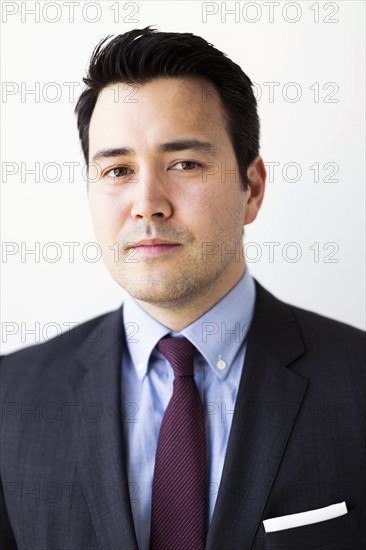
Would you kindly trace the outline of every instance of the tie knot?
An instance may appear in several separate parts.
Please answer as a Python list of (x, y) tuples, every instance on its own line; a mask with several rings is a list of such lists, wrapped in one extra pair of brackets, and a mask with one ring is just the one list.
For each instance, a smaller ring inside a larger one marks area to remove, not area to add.
[(189, 376), (193, 377), (194, 371), (193, 360), (196, 349), (194, 345), (189, 340), (185, 338), (165, 337), (160, 340), (157, 345), (158, 350), (164, 355), (171, 365), (173, 369), (175, 377), (180, 376)]

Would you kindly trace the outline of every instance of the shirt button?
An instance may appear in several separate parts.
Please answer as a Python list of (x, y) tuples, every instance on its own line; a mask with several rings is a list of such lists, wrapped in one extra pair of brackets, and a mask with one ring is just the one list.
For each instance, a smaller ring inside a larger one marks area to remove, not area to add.
[(137, 365), (137, 369), (139, 373), (142, 373), (144, 370), (144, 364), (143, 362), (139, 362)]
[(227, 366), (225, 361), (221, 360), (219, 360), (216, 365), (219, 370), (224, 370), (226, 367)]

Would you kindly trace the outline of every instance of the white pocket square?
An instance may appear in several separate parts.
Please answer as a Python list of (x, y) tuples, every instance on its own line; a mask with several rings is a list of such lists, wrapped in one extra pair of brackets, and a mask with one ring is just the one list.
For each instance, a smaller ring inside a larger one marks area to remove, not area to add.
[(263, 521), (265, 532), (273, 532), (320, 522), (335, 518), (345, 514), (348, 512), (345, 501), (340, 503), (334, 504), (326, 507), (299, 513), (272, 518)]

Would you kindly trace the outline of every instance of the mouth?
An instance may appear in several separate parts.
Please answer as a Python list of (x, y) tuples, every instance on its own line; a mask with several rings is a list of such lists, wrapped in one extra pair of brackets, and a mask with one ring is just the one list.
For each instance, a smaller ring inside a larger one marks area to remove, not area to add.
[(153, 256), (159, 255), (166, 254), (173, 251), (182, 246), (180, 243), (176, 243), (169, 241), (161, 239), (145, 239), (147, 240), (142, 240), (135, 243), (129, 243), (125, 248), (135, 252), (140, 255)]

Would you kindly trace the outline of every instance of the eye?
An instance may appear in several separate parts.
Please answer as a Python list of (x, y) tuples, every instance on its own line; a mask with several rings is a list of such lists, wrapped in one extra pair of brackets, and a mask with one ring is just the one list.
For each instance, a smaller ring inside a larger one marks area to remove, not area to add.
[[(171, 169), (181, 171), (189, 171), (193, 170), (197, 168), (202, 168), (202, 164), (198, 162), (194, 161), (184, 160), (186, 161), (180, 161), (173, 165)], [(179, 165), (181, 166), (179, 169)]]
[(102, 177), (106, 177), (110, 179), (117, 180), (119, 179), (127, 176), (133, 171), (131, 167), (122, 165), (120, 166), (118, 165), (104, 172)]

